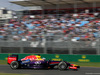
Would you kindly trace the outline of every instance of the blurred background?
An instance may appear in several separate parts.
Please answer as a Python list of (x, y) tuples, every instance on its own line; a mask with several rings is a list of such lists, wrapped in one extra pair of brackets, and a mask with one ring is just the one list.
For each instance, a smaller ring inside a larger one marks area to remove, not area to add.
[(91, 54), (100, 55), (100, 0), (8, 0), (1, 0), (0, 7), (0, 53), (32, 53), (59, 54)]

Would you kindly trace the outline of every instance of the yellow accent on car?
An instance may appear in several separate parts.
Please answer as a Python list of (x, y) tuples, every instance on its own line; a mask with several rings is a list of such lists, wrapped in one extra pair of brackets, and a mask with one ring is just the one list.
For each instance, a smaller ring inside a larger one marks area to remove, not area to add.
[(79, 66), (75, 64), (74, 64), (73, 66)]
[(42, 59), (35, 59), (38, 60), (44, 60)]
[(38, 58), (35, 60), (44, 60), (40, 57), (42, 56), (37, 55), (36, 57)]

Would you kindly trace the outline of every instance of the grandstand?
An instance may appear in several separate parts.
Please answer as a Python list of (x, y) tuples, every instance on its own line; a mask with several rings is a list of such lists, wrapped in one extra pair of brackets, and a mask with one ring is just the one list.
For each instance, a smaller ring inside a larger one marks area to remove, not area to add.
[(5, 8), (0, 8), (0, 25), (2, 25), (6, 23), (8, 23), (8, 21), (12, 18), (16, 17), (16, 14), (14, 14), (15, 12), (11, 10), (9, 10)]
[(44, 10), (26, 10), (30, 13), (25, 14), (25, 11), (23, 11), (23, 15), (21, 18), (11, 19), (8, 24), (5, 24), (1, 26), (0, 27), (0, 50), (1, 53), (10, 53), (8, 52), (17, 53), (40, 53), (52, 53), (57, 54), (55, 53), (62, 54), (100, 54), (100, 13), (99, 15), (100, 9), (100, 0), (10, 0), (10, 2), (16, 4), (27, 7), (28, 6), (42, 6), (42, 9)]
[(56, 14), (67, 13), (65, 12), (70, 13), (79, 13), (84, 11), (85, 10), (89, 9), (91, 13), (92, 12), (97, 12), (98, 11), (99, 12), (100, 5), (100, 1), (98, 0), (10, 0), (11, 3), (17, 4), (25, 7), (30, 6), (42, 6), (40, 7), (44, 10), (43, 11), (42, 13), (41, 10), (36, 11), (38, 12), (34, 11), (31, 11), (30, 15), (31, 13), (34, 14), (42, 14), (40, 13), (45, 14), (52, 14), (50, 13)]
[(62, 7), (62, 9), (67, 8), (74, 8), (75, 5), (77, 5), (77, 7), (83, 7), (81, 8), (87, 7), (85, 8), (89, 7), (93, 7), (94, 6), (99, 7), (100, 5), (99, 6), (100, 0), (10, 0), (11, 3), (13, 3), (23, 6), (27, 7), (25, 6), (45, 6), (45, 9), (55, 9), (55, 5), (59, 5), (60, 7), (59, 6), (60, 10)]

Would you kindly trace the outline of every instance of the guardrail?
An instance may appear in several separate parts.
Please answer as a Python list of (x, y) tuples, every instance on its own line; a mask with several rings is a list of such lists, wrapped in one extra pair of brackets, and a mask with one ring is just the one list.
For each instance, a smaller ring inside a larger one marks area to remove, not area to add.
[(77, 42), (65, 41), (61, 42), (49, 41), (45, 42), (37, 41), (33, 41), (29, 42), (31, 41), (21, 42), (16, 42), (18, 41), (14, 42), (9, 42), (5, 41), (7, 42), (0, 42), (0, 53), (42, 53), (57, 54), (98, 54), (99, 56), (100, 52), (100, 46), (97, 41), (96, 43), (95, 41), (96, 45), (91, 45), (94, 43), (92, 42), (89, 44), (86, 43), (88, 42)]
[[(15, 40), (11, 41), (9, 40), (1, 41), (0, 39), (0, 53), (43, 53), (47, 54), (45, 53), (52, 54), (96, 54), (100, 55), (100, 40), (99, 38), (95, 40), (79, 41), (73, 41), (69, 38), (68, 40), (61, 39), (65, 36), (61, 36), (62, 35), (58, 36), (43, 36), (41, 39), (39, 36), (35, 36), (34, 39), (35, 40), (30, 41), (26, 40), (28, 41), (24, 40), (25, 41), (20, 40), (14, 41)], [(10, 35), (9, 37), (11, 37)]]

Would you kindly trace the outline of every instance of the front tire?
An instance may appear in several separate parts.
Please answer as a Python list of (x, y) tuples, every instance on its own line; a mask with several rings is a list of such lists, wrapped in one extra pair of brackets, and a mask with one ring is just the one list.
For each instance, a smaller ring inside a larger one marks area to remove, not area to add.
[(12, 63), (11, 61), (10, 67), (13, 69), (18, 69), (20, 67), (18, 62), (17, 61), (13, 61)]
[(61, 70), (63, 70), (67, 69), (68, 65), (64, 62), (60, 62), (58, 65), (58, 69)]

